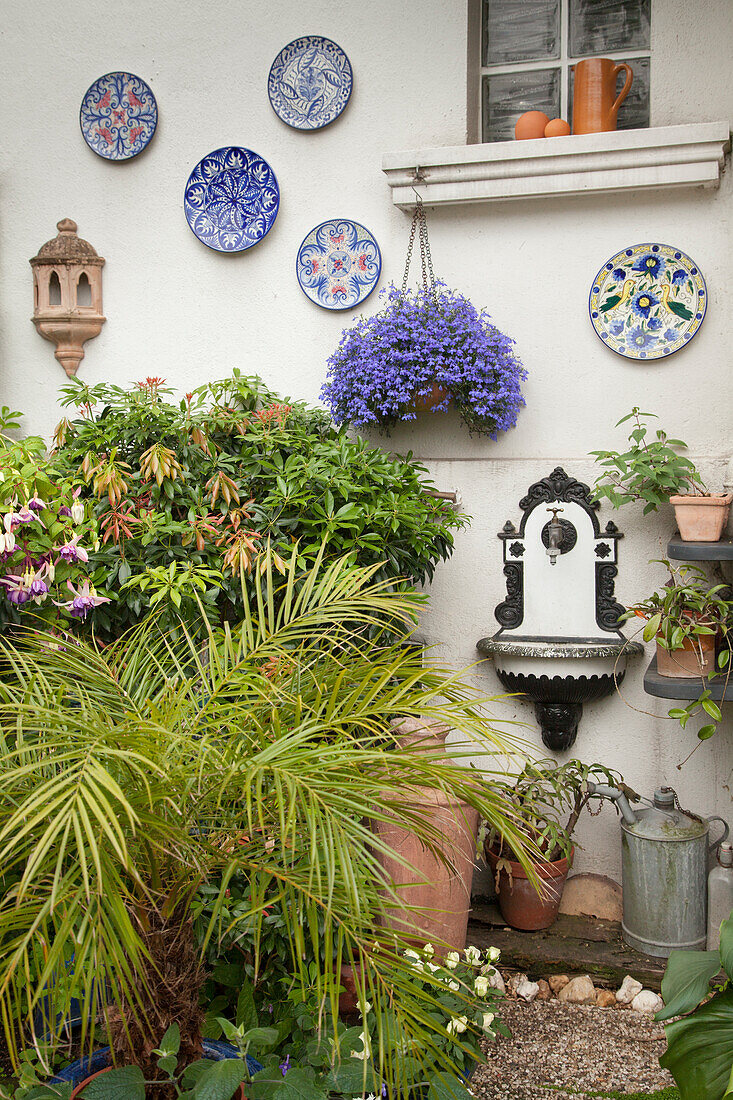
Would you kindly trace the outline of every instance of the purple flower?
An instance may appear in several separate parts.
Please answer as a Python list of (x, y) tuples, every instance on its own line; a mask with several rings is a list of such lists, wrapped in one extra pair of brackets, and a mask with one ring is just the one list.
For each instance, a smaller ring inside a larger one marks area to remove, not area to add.
[(64, 505), (59, 508), (58, 513), (59, 516), (68, 517), (72, 516), (71, 510), (68, 506)]
[(290, 1055), (287, 1055), (284, 1062), (280, 1063), (279, 1067), (282, 1072), (282, 1076), (285, 1077), (290, 1067)]
[(469, 430), (496, 439), (498, 434), (515, 426), (519, 411), (524, 405), (520, 384), (527, 374), (513, 350), (514, 341), (494, 327), (486, 310), (479, 311), (466, 297), (437, 283), (435, 295), (420, 288), (408, 291), (403, 297), (394, 285), (381, 292), (387, 303), (378, 314), (359, 320), (353, 327), (344, 331), (339, 345), (328, 361), (328, 376), (320, 394), (338, 423), (377, 424), (386, 428), (397, 421), (415, 420), (414, 397), (427, 394), (436, 383), (450, 395), (434, 408), (439, 411), (452, 399)]
[(47, 507), (44, 501), (35, 494), (28, 503), (28, 508), (34, 512), (40, 513)]
[(660, 300), (649, 292), (641, 292), (633, 299), (632, 304), (633, 312), (644, 318), (648, 318), (650, 310), (658, 305)]
[(650, 333), (645, 331), (640, 325), (635, 328), (630, 330), (626, 338), (627, 344), (631, 347), (641, 350), (646, 348), (656, 343), (657, 337)]
[(17, 606), (27, 602), (32, 598), (29, 586), (25, 577), (26, 576), (8, 575), (0, 579), (0, 584), (4, 585), (7, 589), (6, 593), (8, 601)]
[(59, 547), (58, 552), (60, 557), (65, 561), (72, 563), (80, 561), (85, 563), (88, 562), (88, 553), (84, 548), (77, 545), (78, 540), (78, 536), (74, 536), (71, 540)]
[(71, 616), (75, 618), (85, 619), (88, 613), (103, 603), (110, 602), (110, 598), (98, 596), (87, 579), (79, 589), (75, 589), (71, 582), (67, 580), (67, 587), (72, 594), (72, 600), (65, 602), (53, 601), (57, 606), (68, 611)]
[(663, 264), (662, 258), (656, 254), (649, 253), (641, 256), (633, 266), (633, 270), (637, 272), (649, 274), (655, 280), (658, 276)]

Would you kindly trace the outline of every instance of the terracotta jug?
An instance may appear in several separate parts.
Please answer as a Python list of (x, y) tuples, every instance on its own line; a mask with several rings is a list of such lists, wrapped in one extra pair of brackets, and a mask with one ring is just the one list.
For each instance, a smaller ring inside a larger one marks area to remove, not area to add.
[[(616, 130), (618, 111), (632, 86), (633, 72), (628, 64), (605, 58), (592, 58), (579, 61), (574, 67), (573, 112), (573, 134), (583, 134)], [(617, 76), (621, 71), (626, 71), (626, 80), (620, 93), (616, 95)]]

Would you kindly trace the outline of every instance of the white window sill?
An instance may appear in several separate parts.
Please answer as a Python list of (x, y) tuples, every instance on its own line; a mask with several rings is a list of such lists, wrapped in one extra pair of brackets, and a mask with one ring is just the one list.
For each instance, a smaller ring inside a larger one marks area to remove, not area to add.
[(650, 189), (718, 186), (725, 153), (730, 147), (730, 129), (727, 121), (713, 122), (552, 138), (427, 149), (384, 155), (382, 165), (395, 205), (405, 210), (414, 206), (415, 171), (419, 167), (421, 179), (415, 185), (426, 205), (478, 203), (512, 199), (615, 192), (630, 189)]

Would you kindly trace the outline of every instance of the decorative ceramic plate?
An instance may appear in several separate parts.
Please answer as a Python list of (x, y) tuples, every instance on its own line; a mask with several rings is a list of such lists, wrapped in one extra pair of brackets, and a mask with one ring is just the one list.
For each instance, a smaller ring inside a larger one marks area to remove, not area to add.
[(705, 282), (696, 264), (687, 254), (672, 246), (655, 243), (644, 243), (627, 248), (611, 258), (598, 273), (591, 289), (589, 303), (590, 318), (596, 333), (611, 350), (625, 357), (637, 360), (651, 360), (663, 358), (681, 349), (697, 332), (705, 316), (707, 300)]
[(202, 159), (189, 176), (184, 195), (184, 209), (190, 228), (199, 239), (212, 249), (223, 252), (240, 252), (258, 243), (272, 228), (279, 210), (280, 193), (276, 178), (270, 165), (258, 154), (242, 147), (223, 147), (212, 152)]
[(347, 219), (334, 219), (323, 223), (311, 230), (301, 244), (296, 261), (296, 274), (302, 291), (315, 303), (329, 309), (336, 310), (351, 308), (365, 300), (378, 283), (381, 272), (381, 252), (373, 235), (363, 225)]
[(353, 79), (351, 66), (347, 56), (340, 47), (329, 39), (318, 36), (305, 36), (290, 43), (281, 50), (271, 66), (268, 81), (268, 93), (272, 107), (281, 119), (291, 127), (302, 130), (314, 130), (324, 127), (336, 119), (346, 107), (352, 91)]
[(101, 77), (89, 87), (83, 98), (80, 111), (80, 124), (83, 136), (90, 148), (101, 157), (114, 161), (125, 160), (138, 155), (150, 142), (156, 130), (158, 116), (156, 100), (148, 84), (136, 75), (124, 72), (112, 72)]

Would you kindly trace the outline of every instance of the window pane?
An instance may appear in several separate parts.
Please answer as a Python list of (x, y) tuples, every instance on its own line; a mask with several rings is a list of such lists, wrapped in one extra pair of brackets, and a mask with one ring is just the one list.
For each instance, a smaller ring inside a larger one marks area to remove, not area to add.
[(490, 65), (559, 57), (560, 31), (559, 0), (484, 0), (485, 56), (484, 65)]
[(514, 138), (514, 127), (518, 117), (526, 111), (535, 110), (543, 111), (550, 119), (560, 115), (560, 69), (547, 69), (484, 77), (483, 98), (483, 141), (510, 140)]
[(570, 0), (570, 39), (569, 52), (571, 57), (598, 56), (610, 51), (650, 49), (650, 0)]
[[(619, 110), (617, 128), (621, 130), (648, 127), (650, 118), (650, 58), (634, 58), (627, 60), (633, 71), (633, 83), (630, 91)], [(569, 119), (572, 120), (572, 112), (574, 77), (574, 70), (571, 66), (569, 77)], [(617, 92), (622, 88), (625, 77), (625, 73), (619, 73), (617, 80)]]

